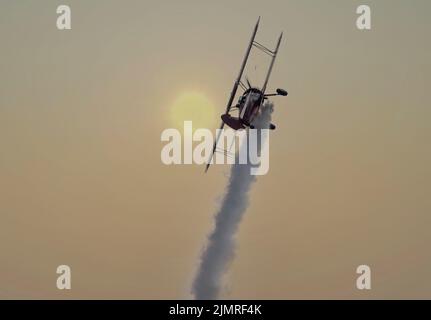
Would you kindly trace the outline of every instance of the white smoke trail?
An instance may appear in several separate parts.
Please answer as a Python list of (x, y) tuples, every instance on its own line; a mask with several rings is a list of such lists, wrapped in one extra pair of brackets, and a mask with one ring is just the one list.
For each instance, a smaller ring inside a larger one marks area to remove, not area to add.
[[(241, 165), (237, 163), (232, 166), (228, 186), (220, 208), (215, 217), (215, 228), (209, 236), (207, 245), (201, 257), (199, 267), (192, 286), (192, 293), (196, 299), (215, 299), (219, 298), (222, 287), (223, 276), (227, 270), (227, 267), (234, 257), (235, 241), (235, 236), (243, 215), (247, 208), (249, 200), (249, 192), (253, 182), (257, 179), (255, 176), (250, 174), (251, 164)], [(254, 122), (256, 129), (265, 129), (269, 128), (273, 107), (272, 103), (268, 102), (262, 106), (261, 111)]]

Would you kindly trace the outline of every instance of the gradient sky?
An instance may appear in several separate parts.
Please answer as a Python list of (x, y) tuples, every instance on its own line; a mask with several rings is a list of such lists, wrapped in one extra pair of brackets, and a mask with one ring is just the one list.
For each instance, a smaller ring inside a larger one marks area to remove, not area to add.
[[(277, 126), (270, 139), (270, 172), (255, 183), (249, 208), (239, 231), (236, 257), (229, 274), (225, 298), (431, 298), (431, 224), (430, 77), (431, 26), (429, 20), (431, 2), (424, 0), (328, 1), (107, 1), (0, 1), (0, 298), (187, 298), (200, 253), (225, 185), (228, 166), (215, 166), (204, 176), (202, 166), (164, 166), (160, 160), (162, 130), (173, 125), (169, 117), (173, 103), (183, 92), (201, 92), (214, 104), (216, 115), (223, 112), (253, 26), (259, 14), (262, 18), (257, 40), (272, 47), (280, 30), (285, 35), (269, 86), (287, 88), (289, 97), (275, 99), (274, 122)], [(355, 29), (356, 6), (370, 3), (372, 10), (372, 31), (362, 32)], [(372, 269), (372, 290), (364, 292), (355, 289), (356, 266), (367, 263)], [(67, 3), (72, 8), (72, 31), (56, 30), (56, 6)], [(56, 290), (56, 267), (64, 263), (72, 267), (72, 291)], [(255, 84), (264, 68), (257, 57), (248, 73)]]

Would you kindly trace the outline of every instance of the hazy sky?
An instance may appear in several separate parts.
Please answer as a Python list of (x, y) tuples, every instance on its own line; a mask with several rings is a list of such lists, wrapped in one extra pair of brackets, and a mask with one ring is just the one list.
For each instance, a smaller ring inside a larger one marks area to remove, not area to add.
[[(272, 48), (280, 31), (285, 35), (269, 85), (270, 90), (280, 87), (289, 90), (288, 98), (276, 98), (273, 118), (277, 128), (270, 136), (270, 171), (255, 184), (249, 209), (240, 228), (236, 259), (231, 266), (225, 298), (431, 298), (431, 215), (430, 87), (431, 81), (430, 1), (377, 0), (373, 1), (328, 0), (288, 1), (24, 1), (0, 0), (0, 298), (188, 298), (194, 271), (226, 182), (227, 166), (215, 166), (205, 175), (202, 166), (164, 166), (160, 160), (162, 130), (174, 125), (171, 120), (172, 104), (184, 93), (197, 92), (206, 96), (215, 110), (214, 130), (225, 106), (253, 27), (259, 14), (262, 18), (257, 40)], [(356, 6), (369, 3), (372, 10), (372, 31), (356, 30)], [(64, 263), (72, 267), (72, 291), (56, 290), (56, 267)], [(365, 263), (372, 268), (372, 291), (356, 290), (356, 267)], [(68, 4), (72, 10), (72, 31), (56, 30), (57, 5)], [(260, 84), (263, 57), (257, 56), (251, 59), (248, 72), (251, 82)]]

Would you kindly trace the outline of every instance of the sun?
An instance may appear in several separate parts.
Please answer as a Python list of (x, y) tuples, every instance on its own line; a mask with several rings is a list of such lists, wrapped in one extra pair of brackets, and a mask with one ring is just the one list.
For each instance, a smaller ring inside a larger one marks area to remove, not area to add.
[(211, 129), (215, 125), (216, 119), (215, 109), (213, 103), (209, 100), (205, 94), (193, 91), (195, 92), (186, 92), (177, 97), (171, 108), (170, 115), (172, 124), (177, 128), (183, 128), (184, 121), (192, 121), (193, 129), (206, 128)]

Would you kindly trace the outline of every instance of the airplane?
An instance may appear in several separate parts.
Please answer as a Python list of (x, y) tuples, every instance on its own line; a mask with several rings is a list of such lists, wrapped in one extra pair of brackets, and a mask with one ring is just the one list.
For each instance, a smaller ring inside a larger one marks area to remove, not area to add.
[[(221, 130), (223, 129), (225, 124), (235, 130), (239, 130), (249, 128), (254, 130), (253, 122), (261, 107), (265, 100), (270, 96), (287, 96), (287, 91), (283, 89), (278, 88), (275, 93), (265, 94), (267, 86), (279, 48), (282, 39), (283, 33), (279, 36), (275, 50), (273, 51), (254, 40), (256, 35), (260, 21), (260, 17), (259, 17), (255, 26), (241, 66), (239, 74), (235, 82), (228, 101), (225, 113), (221, 116), (222, 122), (219, 133), (214, 143), (213, 149), (204, 171), (207, 172), (217, 148), (217, 144), (220, 137)], [(262, 89), (252, 86), (246, 77), (247, 87), (241, 80), (246, 66), (249, 55), (253, 46), (267, 54), (272, 58)], [(237, 104), (233, 107), (233, 101), (237, 92), (239, 86), (244, 90), (243, 94), (239, 97)], [(234, 110), (238, 110), (238, 117), (234, 117), (229, 113)], [(273, 130), (277, 127), (271, 123), (269, 129)]]

